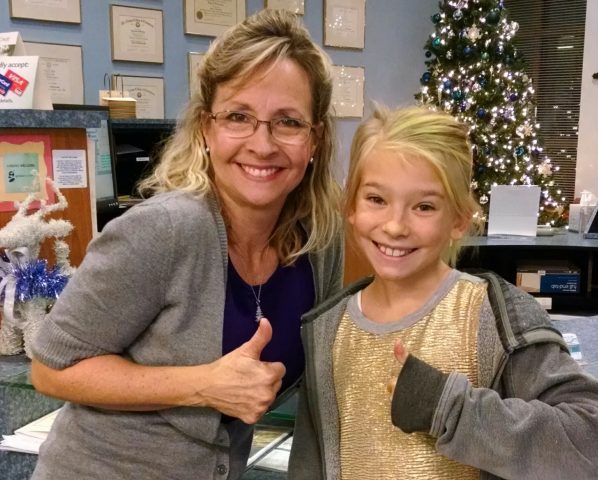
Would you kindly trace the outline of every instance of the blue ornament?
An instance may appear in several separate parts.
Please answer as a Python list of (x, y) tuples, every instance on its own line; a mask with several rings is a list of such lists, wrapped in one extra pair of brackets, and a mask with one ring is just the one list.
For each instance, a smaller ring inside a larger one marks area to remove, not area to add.
[(519, 97), (518, 98), (518, 94), (514, 92), (515, 93), (511, 93), (509, 97), (509, 100), (513, 102), (517, 101)]
[(432, 22), (435, 24), (439, 23), (441, 19), (441, 16), (438, 12), (431, 17)]
[(460, 90), (454, 90), (451, 95), (454, 100), (461, 100), (463, 97), (463, 92)]
[(431, 73), (426, 71), (422, 76), (420, 80), (421, 83), (423, 84), (427, 84), (430, 82), (431, 78)]
[(497, 25), (500, 19), (500, 10), (498, 9), (492, 9), (488, 14), (486, 17), (486, 22), (490, 25)]
[(473, 54), (474, 50), (471, 46), (467, 46), (463, 49), (463, 53), (465, 57), (469, 57), (470, 56)]
[(441, 41), (440, 37), (437, 37), (433, 39), (432, 44), (434, 47), (438, 47), (441, 46)]
[(59, 268), (55, 266), (50, 269), (47, 268), (47, 261), (38, 259), (27, 263), (17, 265), (13, 267), (16, 281), (15, 288), (15, 299), (21, 302), (25, 302), (34, 298), (40, 298), (56, 299), (64, 288), (68, 280), (67, 276), (63, 274)]
[(432, 56), (432, 51), (431, 53), (428, 49), (425, 53), (425, 55), (428, 59), (429, 58)]
[(515, 155), (519, 157), (523, 155), (525, 152), (525, 148), (522, 146), (517, 146), (515, 150)]
[(484, 108), (479, 108), (476, 113), (476, 114), (478, 118), (482, 119), (486, 116), (486, 112)]
[(443, 82), (443, 85), (446, 90), (450, 90), (452, 88), (453, 84), (453, 82), (449, 79), (448, 79)]
[(483, 87), (485, 87), (486, 86), (488, 82), (487, 78), (483, 75), (479, 75), (477, 78), (478, 83)]

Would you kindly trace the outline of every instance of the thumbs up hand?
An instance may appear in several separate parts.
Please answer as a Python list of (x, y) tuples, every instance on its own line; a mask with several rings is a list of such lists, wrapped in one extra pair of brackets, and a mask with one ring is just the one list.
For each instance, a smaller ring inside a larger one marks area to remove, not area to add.
[[(394, 356), (398, 363), (399, 371), (406, 361), (409, 354), (407, 350), (401, 340), (396, 340), (394, 347)], [(398, 375), (391, 378), (387, 384), (387, 390), (390, 395), (391, 400), (392, 400), (397, 381)]]
[(209, 372), (201, 385), (197, 385), (198, 392), (202, 400), (195, 405), (212, 407), (224, 414), (241, 419), (245, 423), (252, 424), (257, 422), (274, 400), (279, 389), (286, 370), (283, 364), (279, 362), (265, 362), (260, 360), (261, 352), (270, 341), (272, 337), (272, 327), (267, 319), (262, 318), (256, 332), (251, 339), (233, 351), (207, 366)]

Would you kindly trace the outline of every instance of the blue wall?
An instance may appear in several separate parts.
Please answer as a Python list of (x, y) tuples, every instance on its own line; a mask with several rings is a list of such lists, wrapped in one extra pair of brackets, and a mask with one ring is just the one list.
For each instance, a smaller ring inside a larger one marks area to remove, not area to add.
[[(81, 0), (82, 20), (80, 26), (9, 18), (9, 0), (1, 0), (0, 5), (0, 32), (19, 31), (25, 41), (82, 45), (85, 89), (85, 103), (98, 104), (98, 91), (103, 88), (104, 74), (118, 73), (132, 75), (160, 76), (165, 78), (166, 116), (174, 119), (188, 97), (188, 75), (187, 52), (205, 52), (212, 38), (183, 34), (183, 0)], [(366, 0), (366, 15), (365, 48), (361, 50), (325, 48), (335, 64), (365, 67), (365, 101), (373, 100), (395, 106), (411, 103), (415, 92), (419, 90), (419, 79), (424, 68), (423, 44), (434, 28), (429, 17), (437, 11), (437, 0)], [(164, 13), (164, 38), (165, 62), (161, 65), (111, 61), (109, 4), (162, 9)], [(323, 40), (323, 0), (306, 0), (304, 20), (314, 39), (321, 45)], [(338, 124), (342, 170), (338, 177), (344, 177), (351, 137), (358, 123), (357, 119), (339, 119)], [(264, 7), (264, 0), (247, 0), (247, 14), (253, 13)]]

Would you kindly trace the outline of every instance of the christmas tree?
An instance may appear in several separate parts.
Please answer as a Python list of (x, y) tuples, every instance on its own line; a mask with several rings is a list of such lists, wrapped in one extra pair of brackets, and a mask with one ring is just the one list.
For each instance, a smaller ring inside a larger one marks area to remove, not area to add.
[(487, 218), (491, 185), (537, 185), (541, 187), (541, 199), (539, 207), (539, 224), (563, 225), (563, 197), (552, 177), (553, 171), (557, 169), (543, 153), (538, 137), (539, 124), (535, 120), (534, 91), (531, 78), (526, 74), (524, 61), (512, 41), (519, 27), (516, 22), (510, 21), (502, 0), (442, 0), (439, 5), (440, 11), (431, 17), (436, 29), (425, 44), (426, 70), (421, 77), (421, 91), (415, 96), (421, 103), (436, 107), (450, 113), (469, 125), (474, 157), (473, 190)]

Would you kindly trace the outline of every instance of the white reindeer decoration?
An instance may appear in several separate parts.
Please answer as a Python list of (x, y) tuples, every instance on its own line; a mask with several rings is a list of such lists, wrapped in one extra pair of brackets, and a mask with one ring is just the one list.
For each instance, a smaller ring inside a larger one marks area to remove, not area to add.
[(65, 278), (71, 275), (73, 271), (69, 261), (69, 247), (62, 239), (70, 234), (74, 226), (68, 221), (60, 219), (47, 219), (43, 218), (52, 212), (64, 210), (68, 205), (67, 200), (51, 179), (47, 178), (48, 183), (56, 194), (57, 202), (48, 206), (43, 200), (39, 210), (27, 216), (27, 209), (36, 198), (34, 194), (29, 195), (18, 207), (17, 211), (10, 221), (0, 229), (0, 247), (4, 249), (4, 258), (0, 260), (0, 296), (4, 298), (3, 317), (0, 326), (0, 355), (14, 355), (22, 352), (24, 347), (26, 355), (31, 357), (30, 345), (37, 328), (55, 299), (43, 295), (39, 296), (35, 295), (23, 300), (18, 297), (19, 274), (33, 265), (37, 267), (29, 270), (36, 272), (42, 271), (46, 273), (45, 263), (31, 264), (38, 261), (41, 246), (44, 240), (54, 238), (53, 248), (56, 259), (56, 268), (62, 276), (62, 281), (66, 282)]

